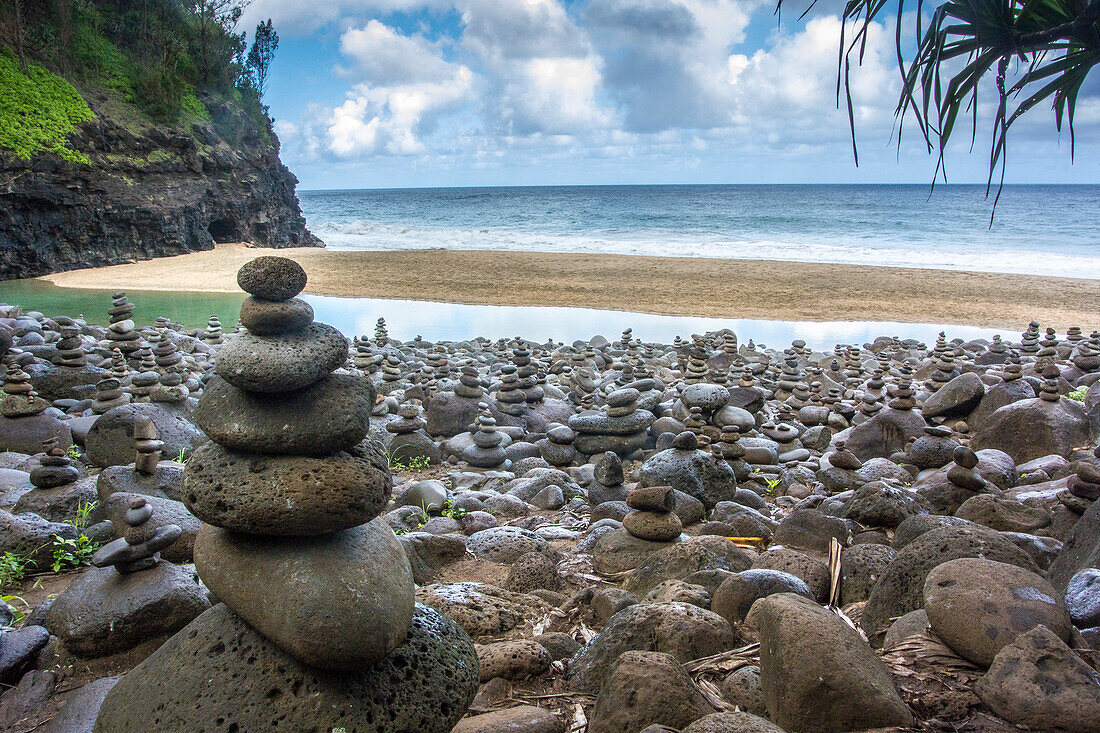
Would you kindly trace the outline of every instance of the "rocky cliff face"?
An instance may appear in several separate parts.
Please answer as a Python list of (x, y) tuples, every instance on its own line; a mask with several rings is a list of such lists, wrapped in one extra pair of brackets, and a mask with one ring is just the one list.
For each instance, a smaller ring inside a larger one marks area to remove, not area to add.
[(225, 103), (212, 111), (212, 121), (172, 127), (143, 127), (112, 117), (107, 97), (87, 100), (99, 117), (79, 126), (71, 145), (90, 157), (92, 165), (69, 163), (47, 154), (24, 160), (0, 149), (0, 280), (36, 276), (53, 272), (211, 249), (215, 242), (246, 241), (265, 247), (324, 246), (307, 228), (294, 190), (298, 180), (279, 160), (277, 138), (255, 128), (254, 123)]

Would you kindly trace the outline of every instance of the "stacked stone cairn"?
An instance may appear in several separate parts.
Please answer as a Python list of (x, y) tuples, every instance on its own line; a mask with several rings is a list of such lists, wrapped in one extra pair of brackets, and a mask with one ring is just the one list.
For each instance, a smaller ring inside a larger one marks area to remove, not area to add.
[(670, 542), (678, 538), (682, 531), (681, 521), (675, 511), (675, 497), (672, 487), (668, 486), (638, 487), (630, 491), (625, 501), (633, 511), (626, 514), (622, 521), (624, 529), (631, 535), (640, 539), (656, 542)]
[(195, 565), (202, 580), (221, 603), (205, 612), (121, 680), (105, 698), (95, 726), (96, 733), (132, 731), (266, 730), (448, 733), (464, 713), (476, 690), (480, 670), (472, 641), (457, 625), (428, 607), (415, 604), (410, 562), (390, 527), (378, 516), (389, 500), (392, 480), (381, 447), (367, 436), (374, 391), (368, 379), (357, 374), (335, 373), (348, 357), (348, 342), (333, 327), (312, 322), (312, 310), (295, 296), (303, 290), (307, 276), (297, 263), (281, 257), (261, 257), (240, 268), (237, 282), (251, 296), (242, 307), (243, 331), (225, 341), (195, 416), (212, 441), (194, 451), (185, 468), (183, 501), (204, 523), (195, 542)]
[(112, 297), (112, 308), (108, 310), (109, 322), (109, 337), (112, 347), (120, 350), (124, 355), (129, 356), (142, 348), (142, 340), (140, 335), (134, 328), (133, 313), (136, 307), (129, 302), (125, 292), (115, 292)]

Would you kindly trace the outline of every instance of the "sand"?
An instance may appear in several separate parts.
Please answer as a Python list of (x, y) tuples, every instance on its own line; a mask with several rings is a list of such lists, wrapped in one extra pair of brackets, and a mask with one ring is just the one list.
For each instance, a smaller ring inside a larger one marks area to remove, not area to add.
[(670, 315), (803, 321), (888, 321), (988, 326), (1021, 330), (1030, 319), (1063, 330), (1070, 325), (1100, 328), (1100, 280), (906, 268), (769, 261), (581, 254), (435, 250), (360, 252), (305, 248), (272, 250), (225, 243), (209, 251), (120, 265), (59, 273), (42, 278), (61, 287), (177, 291), (239, 292), (234, 275), (241, 264), (258, 255), (277, 254), (298, 260), (309, 274), (308, 294), (420, 300), (469, 304), (529, 306), (569, 306)]

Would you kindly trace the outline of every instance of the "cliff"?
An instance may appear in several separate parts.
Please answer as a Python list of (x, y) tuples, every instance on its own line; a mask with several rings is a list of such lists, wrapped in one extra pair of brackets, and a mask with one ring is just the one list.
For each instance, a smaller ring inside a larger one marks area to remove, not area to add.
[(306, 228), (295, 193), (296, 179), (279, 160), (279, 142), (261, 97), (278, 39), (270, 22), (257, 25), (251, 50), (236, 26), (245, 3), (240, 0), (93, 0), (0, 4), (0, 280), (209, 249), (217, 242), (246, 241), (263, 247), (324, 246)]
[(228, 102), (212, 102), (208, 120), (196, 118), (169, 126), (146, 123), (108, 94), (83, 94), (96, 118), (77, 124), (68, 137), (68, 147), (82, 155), (78, 161), (47, 152), (22, 159), (13, 151), (0, 149), (0, 280), (35, 276), (57, 271), (118, 263), (212, 248), (215, 242), (246, 241), (265, 247), (322, 246), (320, 241), (307, 231), (295, 192), (297, 180), (278, 158), (278, 141), (273, 131), (259, 129), (252, 119)]
[[(278, 140), (271, 131), (266, 140), (247, 117), (225, 103), (211, 113), (211, 120), (173, 126), (134, 127), (113, 117), (110, 97), (86, 99), (97, 118), (78, 124), (69, 138), (71, 148), (85, 154), (90, 162), (68, 161), (49, 152), (21, 160), (14, 152), (0, 149), (0, 280), (35, 276), (57, 271), (121, 263), (212, 248), (215, 242), (244, 241), (267, 247), (323, 246), (306, 228), (295, 192), (297, 180), (278, 158)], [(218, 129), (239, 131), (240, 136), (230, 144)]]

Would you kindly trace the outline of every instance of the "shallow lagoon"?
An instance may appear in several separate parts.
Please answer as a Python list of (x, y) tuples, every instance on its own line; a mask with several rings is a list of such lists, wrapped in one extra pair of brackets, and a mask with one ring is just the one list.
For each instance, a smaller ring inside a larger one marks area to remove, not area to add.
[[(333, 325), (349, 336), (372, 333), (378, 316), (385, 317), (390, 336), (406, 341), (419, 335), (427, 340), (465, 340), (480, 336), (491, 338), (519, 336), (537, 340), (551, 339), (569, 342), (599, 334), (614, 341), (626, 327), (632, 328), (635, 337), (645, 341), (666, 343), (696, 333), (730, 327), (742, 341), (754, 340), (757, 344), (780, 348), (799, 338), (815, 349), (830, 349), (836, 344), (862, 344), (882, 335), (916, 339), (932, 344), (941, 330), (950, 338), (990, 338), (996, 333), (1015, 337), (1004, 329), (922, 323), (875, 322), (802, 322), (669, 316), (627, 312), (558, 307), (483, 306), (420, 301), (304, 295), (314, 308), (317, 320)], [(141, 291), (126, 291), (135, 308), (135, 321), (145, 325), (162, 315), (192, 327), (204, 326), (211, 315), (217, 314), (227, 329), (235, 323), (243, 295), (224, 293)], [(60, 288), (40, 280), (0, 281), (0, 300), (51, 315), (83, 316), (91, 323), (106, 323), (111, 293), (105, 290)]]

